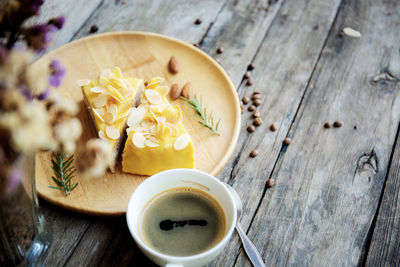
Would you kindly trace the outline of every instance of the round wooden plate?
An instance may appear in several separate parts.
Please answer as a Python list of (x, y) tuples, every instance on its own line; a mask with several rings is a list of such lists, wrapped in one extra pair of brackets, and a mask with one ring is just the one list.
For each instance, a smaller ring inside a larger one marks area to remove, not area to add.
[[(80, 103), (80, 111), (79, 115), (83, 128), (83, 134), (79, 145), (91, 138), (96, 137), (96, 132), (85, 107), (83, 103), (81, 90), (76, 84), (77, 79), (92, 79), (97, 77), (101, 70), (118, 65), (126, 76), (138, 77), (147, 80), (155, 76), (160, 76), (166, 78), (164, 84), (169, 85), (177, 82), (180, 86), (189, 81), (193, 84), (194, 94), (202, 98), (203, 104), (209, 111), (213, 111), (214, 119), (222, 119), (219, 126), (220, 136), (213, 135), (205, 128), (199, 125), (193, 110), (180, 100), (172, 102), (179, 104), (182, 109), (184, 117), (183, 123), (193, 140), (195, 151), (195, 168), (216, 175), (224, 166), (232, 153), (238, 138), (240, 125), (240, 107), (235, 88), (226, 73), (217, 62), (199, 49), (179, 40), (157, 34), (140, 32), (118, 32), (97, 35), (81, 39), (70, 43), (53, 51), (39, 59), (34, 65), (48, 64), (53, 59), (59, 59), (67, 69), (67, 74), (62, 85), (58, 90), (69, 94)], [(129, 198), (135, 189), (146, 177), (122, 173), (120, 164), (114, 174), (107, 172), (103, 177), (86, 179), (76, 176), (73, 181), (79, 182), (79, 186), (67, 197), (59, 191), (47, 188), (55, 183), (51, 180), (52, 172), (50, 161), (51, 153), (39, 151), (36, 155), (36, 163), (35, 174), (37, 191), (40, 197), (50, 202), (65, 208), (92, 215), (124, 215)], [(168, 72), (167, 64), (171, 56), (177, 57), (180, 65), (180, 72), (174, 76)]]

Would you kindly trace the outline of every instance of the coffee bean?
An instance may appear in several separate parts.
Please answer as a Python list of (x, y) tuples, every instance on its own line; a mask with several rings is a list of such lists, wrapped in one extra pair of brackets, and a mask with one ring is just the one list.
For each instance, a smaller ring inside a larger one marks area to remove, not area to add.
[(251, 76), (251, 73), (248, 71), (246, 71), (244, 75), (244, 78), (247, 79)]
[(331, 124), (329, 122), (325, 122), (323, 126), (325, 127), (323, 128), (327, 128), (327, 129), (331, 127)]
[(277, 129), (274, 123), (272, 123), (269, 128), (270, 130), (274, 132), (274, 131), (278, 130)]
[(252, 102), (253, 101), (261, 99), (261, 95), (259, 94), (253, 94), (251, 98)]
[(261, 94), (260, 91), (256, 90), (251, 94), (253, 95), (257, 95)]
[(250, 157), (254, 158), (258, 156), (258, 154), (259, 154), (257, 150), (252, 150), (250, 153)]
[(257, 118), (261, 116), (260, 115), (259, 111), (255, 110), (257, 111), (254, 111), (253, 116), (253, 118)]
[(247, 130), (250, 134), (251, 133), (255, 131), (255, 127), (253, 125), (249, 125), (247, 128)]
[(94, 33), (98, 31), (98, 26), (96, 25), (92, 25), (90, 28), (89, 32), (92, 33)]
[(334, 127), (339, 128), (343, 125), (343, 123), (339, 121), (335, 121), (333, 124)]
[(318, 30), (319, 29), (319, 25), (315, 25), (313, 28), (313, 30)]
[(250, 63), (247, 68), (247, 69), (251, 71), (251, 69), (252, 71), (255, 67), (253, 63)]
[(242, 99), (243, 104), (245, 104), (245, 105), (249, 103), (249, 100), (247, 96), (244, 96)]
[(259, 99), (257, 99), (253, 101), (253, 105), (255, 105), (257, 107), (261, 105), (262, 103), (263, 102)]
[(262, 122), (260, 118), (255, 118), (253, 122), (253, 126), (254, 125), (257, 127), (262, 125)]
[(275, 180), (271, 178), (269, 178), (266, 183), (267, 187), (270, 188), (274, 186), (275, 184)]
[(192, 89), (191, 82), (187, 82), (186, 85), (185, 83), (181, 90), (181, 96), (182, 96), (188, 99), (190, 98), (190, 96)]
[(198, 25), (202, 23), (202, 20), (199, 18), (197, 18), (194, 22), (194, 24)]
[(222, 54), (224, 51), (223, 47), (219, 47), (216, 51), (218, 54)]
[(290, 138), (286, 138), (283, 140), (283, 144), (288, 146), (289, 145), (291, 144), (291, 139)]
[(248, 111), (252, 112), (256, 110), (256, 107), (254, 105), (251, 105), (248, 107)]
[(247, 86), (251, 86), (253, 83), (253, 81), (251, 77), (249, 77), (246, 83)]
[(195, 43), (192, 45), (197, 48), (199, 48), (199, 44)]

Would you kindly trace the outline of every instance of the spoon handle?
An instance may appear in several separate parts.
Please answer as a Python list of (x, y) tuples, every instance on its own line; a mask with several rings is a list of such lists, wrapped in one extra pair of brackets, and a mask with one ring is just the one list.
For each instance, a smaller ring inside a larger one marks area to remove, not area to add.
[(251, 241), (247, 236), (241, 226), (239, 222), (237, 222), (236, 227), (238, 233), (242, 241), (243, 246), (248, 256), (254, 267), (265, 267), (265, 265), (257, 249)]

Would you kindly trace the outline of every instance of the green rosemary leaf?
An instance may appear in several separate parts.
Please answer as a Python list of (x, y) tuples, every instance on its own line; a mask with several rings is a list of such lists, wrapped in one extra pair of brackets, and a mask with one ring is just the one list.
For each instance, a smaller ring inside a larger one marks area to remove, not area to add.
[(202, 100), (200, 96), (200, 101), (196, 95), (189, 95), (189, 99), (182, 96), (180, 98), (185, 101), (185, 103), (189, 105), (196, 113), (196, 114), (199, 118), (199, 124), (210, 130), (213, 134), (219, 135), (218, 128), (221, 119), (219, 119), (217, 124), (215, 126), (214, 122), (214, 119), (212, 114), (212, 110), (209, 114), (207, 111), (207, 107), (202, 107)]
[(77, 183), (73, 185), (70, 190), (71, 191), (77, 187), (79, 183)]
[[(55, 175), (56, 176), (52, 176), (53, 181), (60, 187), (49, 186), (49, 188), (59, 190), (64, 192), (67, 197), (73, 189), (75, 189), (78, 184), (72, 183), (72, 179), (76, 170), (72, 164), (74, 160), (73, 154), (69, 158), (65, 153), (60, 155), (55, 153), (53, 155), (53, 159), (51, 160), (52, 164), (52, 168)], [(54, 177), (57, 176), (58, 178)]]
[(62, 187), (63, 185), (62, 181), (60, 181), (53, 176), (52, 177), (53, 181), (58, 185)]
[(53, 186), (48, 186), (48, 188), (55, 189), (62, 191), (63, 191), (61, 188)]

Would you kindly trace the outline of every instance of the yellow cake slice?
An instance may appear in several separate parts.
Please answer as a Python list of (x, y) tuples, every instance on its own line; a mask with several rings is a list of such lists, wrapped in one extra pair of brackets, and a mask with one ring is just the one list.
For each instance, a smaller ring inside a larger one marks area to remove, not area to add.
[(194, 168), (194, 150), (190, 135), (186, 131), (182, 123), (182, 113), (179, 106), (170, 104), (166, 97), (169, 87), (161, 86), (162, 78), (153, 78), (148, 83), (141, 96), (141, 103), (137, 108), (133, 108), (129, 116), (127, 123), (128, 127), (127, 130), (128, 137), (125, 144), (122, 162), (122, 171), (130, 173), (144, 175), (152, 175), (161, 171), (174, 168)]
[[(129, 77), (123, 77), (120, 69), (116, 67), (112, 70), (107, 69), (102, 71), (98, 78), (93, 80), (81, 80), (77, 82), (81, 86), (85, 103), (90, 113), (99, 137), (107, 141), (113, 149), (115, 159), (118, 155), (120, 146), (123, 140), (124, 132), (126, 128), (126, 122), (131, 109), (135, 102), (136, 96), (138, 92), (143, 86), (143, 80)], [(115, 171), (113, 166), (110, 171)]]

